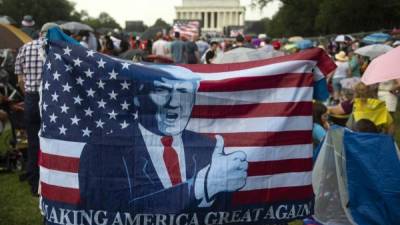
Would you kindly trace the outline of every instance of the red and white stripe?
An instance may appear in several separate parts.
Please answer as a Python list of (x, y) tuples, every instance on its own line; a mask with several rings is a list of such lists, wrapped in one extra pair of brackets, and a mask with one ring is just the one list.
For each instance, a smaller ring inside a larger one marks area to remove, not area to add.
[(80, 156), (84, 147), (85, 143), (65, 141), (40, 137), (40, 144), (41, 149), (40, 156), (40, 173), (41, 193), (43, 197), (50, 200), (59, 201), (72, 204), (76, 204), (80, 201), (79, 186), (79, 179), (78, 175), (79, 167), (79, 162)]
[(334, 67), (329, 59), (318, 50), (313, 50), (296, 55), (264, 61), (208, 66), (201, 65), (185, 66), (195, 72), (202, 77), (191, 119), (188, 125), (187, 129), (212, 136), (218, 134), (224, 137), (226, 154), (241, 150), (246, 153), (249, 164), (246, 185), (238, 192), (234, 194), (233, 201), (234, 205), (303, 200), (311, 199), (313, 195), (311, 180), (313, 146), (312, 141), (312, 109), (313, 87), (314, 82), (324, 78)]

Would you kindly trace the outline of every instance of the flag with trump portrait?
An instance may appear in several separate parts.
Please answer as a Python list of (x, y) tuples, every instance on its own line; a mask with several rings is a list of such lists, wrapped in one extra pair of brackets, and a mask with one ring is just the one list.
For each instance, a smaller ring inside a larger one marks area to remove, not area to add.
[(40, 169), (41, 209), (47, 224), (135, 224), (174, 225), (205, 224), (277, 224), (309, 216), (313, 213), (313, 191), (311, 183), (312, 159), (312, 99), (321, 92), (319, 85), (325, 83), (325, 76), (336, 67), (322, 49), (313, 49), (288, 56), (246, 63), (214, 65), (162, 65), (124, 61), (82, 47), (56, 28), (49, 31), (47, 43), (47, 56), (44, 68), (41, 106), (42, 120), (40, 135)]

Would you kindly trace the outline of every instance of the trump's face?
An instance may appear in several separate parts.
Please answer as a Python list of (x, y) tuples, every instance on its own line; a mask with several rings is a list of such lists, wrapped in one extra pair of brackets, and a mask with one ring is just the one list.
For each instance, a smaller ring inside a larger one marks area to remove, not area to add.
[(139, 122), (147, 129), (158, 134), (171, 136), (181, 133), (185, 128), (189, 120), (194, 103), (195, 95), (195, 91), (197, 86), (195, 82), (169, 79), (165, 78), (161, 78), (160, 80), (155, 80), (150, 86), (147, 91), (147, 95), (139, 95)]

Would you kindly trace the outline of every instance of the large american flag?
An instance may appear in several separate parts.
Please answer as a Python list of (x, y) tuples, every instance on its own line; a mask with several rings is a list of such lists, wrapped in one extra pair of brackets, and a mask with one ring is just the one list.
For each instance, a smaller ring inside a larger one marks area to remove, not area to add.
[[(245, 63), (214, 65), (182, 65), (200, 76), (201, 80), (195, 103), (187, 129), (209, 135), (217, 134), (222, 135), (225, 141), (225, 150), (226, 154), (239, 150), (246, 153), (249, 164), (247, 181), (245, 187), (233, 195), (233, 204), (240, 205), (307, 200), (311, 201), (313, 194), (311, 183), (312, 159), (312, 113), (313, 87), (315, 82), (322, 79), (336, 67), (322, 49), (316, 48), (293, 55), (270, 59)], [(41, 195), (46, 200), (74, 205), (80, 202), (79, 180), (78, 176), (80, 155), (86, 143), (108, 137), (125, 137), (129, 135), (125, 130), (134, 123), (137, 117), (133, 104), (133, 78), (145, 79), (150, 68), (144, 65), (119, 60), (79, 46), (60, 41), (49, 41), (50, 48), (44, 68), (43, 84), (41, 142), (40, 173)]]
[(176, 21), (173, 25), (173, 27), (172, 31), (174, 32), (178, 32), (183, 36), (189, 38), (194, 37), (196, 34), (197, 36), (199, 35), (200, 25), (200, 21), (194, 20), (195, 21), (185, 20), (178, 20), (180, 21)]

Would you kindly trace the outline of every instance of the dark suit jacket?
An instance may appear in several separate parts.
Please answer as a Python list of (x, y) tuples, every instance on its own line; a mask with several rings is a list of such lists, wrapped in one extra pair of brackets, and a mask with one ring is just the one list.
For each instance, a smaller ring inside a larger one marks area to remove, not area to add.
[(215, 140), (209, 138), (203, 135), (188, 131), (182, 132), (182, 139), (184, 147), (186, 167), (186, 182), (164, 190), (164, 188), (158, 176), (151, 160), (140, 131), (136, 125), (133, 129), (134, 136), (129, 144), (121, 144), (112, 140), (107, 140), (100, 144), (87, 144), (84, 149), (80, 158), (79, 182), (80, 186), (81, 203), (82, 207), (89, 209), (99, 209), (113, 211), (129, 211), (137, 213), (177, 213), (185, 211), (189, 211), (196, 208), (199, 202), (194, 198), (194, 183), (197, 173), (211, 162), (211, 158), (215, 145)]

